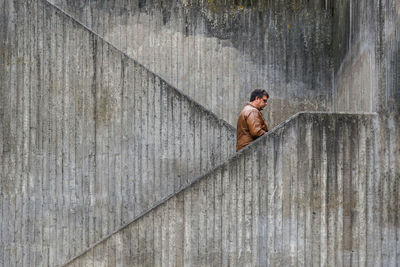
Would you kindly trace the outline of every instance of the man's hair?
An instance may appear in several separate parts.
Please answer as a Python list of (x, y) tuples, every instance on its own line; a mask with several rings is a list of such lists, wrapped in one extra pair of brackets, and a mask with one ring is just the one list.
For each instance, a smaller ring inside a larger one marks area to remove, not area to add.
[(267, 96), (267, 98), (269, 98), (269, 94), (263, 89), (254, 89), (251, 94), (250, 98), (250, 102), (254, 101), (257, 98), (255, 97), (262, 98), (264, 95)]

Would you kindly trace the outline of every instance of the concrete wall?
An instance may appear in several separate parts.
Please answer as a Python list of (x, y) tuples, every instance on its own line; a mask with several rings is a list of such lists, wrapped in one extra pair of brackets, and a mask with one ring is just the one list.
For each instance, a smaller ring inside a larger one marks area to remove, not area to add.
[(384, 118), (373, 115), (329, 114), (308, 113), (297, 116), (252, 144), (234, 157), (187, 188), (73, 261), (67, 266), (287, 266), (398, 266), (400, 262), (400, 194), (400, 146), (394, 141), (400, 138), (400, 120), (396, 116)]
[(273, 126), (282, 121), (295, 112), (303, 110), (324, 110), (358, 112), (399, 112), (400, 92), (399, 42), (400, 16), (399, 0), (362, 1), (355, 2), (349, 0), (327, 1), (253, 1), (233, 2), (209, 1), (205, 3), (197, 1), (162, 1), (92, 1), (88, 2), (51, 0), (132, 57), (137, 59), (181, 90), (214, 111), (217, 115), (235, 125), (238, 113), (254, 87), (268, 88), (272, 95), (271, 104), (265, 112), (266, 120)]
[(184, 1), (99, 0), (90, 1), (72, 1), (50, 0), (117, 47), (162, 77), (174, 86), (235, 126), (238, 114), (248, 100), (253, 88), (266, 88), (271, 95), (270, 104), (264, 113), (271, 128), (295, 113), (304, 110), (326, 110), (331, 106), (332, 73), (331, 68), (331, 35), (332, 5), (331, 1), (308, 0), (292, 1), (201, 1), (194, 0)]
[[(59, 265), (113, 232), (203, 173), (223, 162), (234, 153), (234, 129), (117, 50), (125, 51), (161, 74), (173, 84), (234, 124), (237, 115), (253, 87), (265, 87), (271, 92), (272, 100), (266, 117), (271, 127), (298, 110), (378, 111), (381, 116), (303, 115), (285, 125), (188, 189), (174, 197), (89, 252), (95, 263), (134, 260), (133, 264), (171, 263), (184, 261), (194, 264), (246, 263), (286, 265), (296, 261), (301, 265), (319, 264), (340, 265), (358, 264), (394, 266), (399, 264), (399, 120), (399, 4), (396, 0), (355, 2), (347, 1), (273, 1), (222, 5), (215, 1), (190, 2), (112, 1), (69, 1), (65, 8), (118, 47), (113, 47), (44, 1), (0, 0), (0, 266)], [(86, 262), (85, 255), (77, 261)]]
[(235, 150), (235, 131), (231, 126), (180, 93), (161, 79), (49, 4), (45, 1), (24, 1), (0, 0), (0, 192), (0, 266), (54, 266), (64, 262), (132, 220), (144, 211), (197, 177), (226, 160)]
[(335, 2), (335, 13), (333, 19), (332, 37), (333, 43), (332, 50), (334, 55), (335, 85), (333, 89), (334, 101), (334, 110), (349, 111), (377, 111), (381, 113), (400, 113), (400, 11), (400, 2), (395, 0), (381, 1), (355, 1), (341, 0)]

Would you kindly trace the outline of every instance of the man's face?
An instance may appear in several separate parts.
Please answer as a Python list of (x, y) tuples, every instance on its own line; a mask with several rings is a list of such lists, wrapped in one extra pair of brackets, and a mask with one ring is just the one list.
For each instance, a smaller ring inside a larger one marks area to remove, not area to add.
[(261, 98), (256, 97), (257, 103), (257, 107), (259, 110), (263, 110), (267, 104), (268, 97), (265, 95)]

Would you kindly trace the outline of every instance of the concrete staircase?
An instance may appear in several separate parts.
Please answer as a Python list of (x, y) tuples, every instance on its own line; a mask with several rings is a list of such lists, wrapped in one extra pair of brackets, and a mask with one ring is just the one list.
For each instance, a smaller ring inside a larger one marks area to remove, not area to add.
[(389, 144), (400, 137), (399, 118), (380, 119), (376, 114), (354, 114), (300, 113), (282, 124), (221, 165), (153, 209), (70, 262), (65, 266), (354, 266), (397, 266), (399, 262), (398, 236), (399, 232), (399, 147), (394, 148)]
[(58, 265), (87, 266), (145, 266), (174, 265), (213, 266), (368, 265), (395, 266), (399, 264), (400, 167), (400, 126), (398, 114), (351, 114), (306, 112), (298, 114), (283, 123), (239, 153), (234, 153), (235, 129), (183, 94), (62, 11), (45, 1), (1, 0), (0, 5), (0, 119), (1, 178), (0, 183), (0, 266), (54, 266)]

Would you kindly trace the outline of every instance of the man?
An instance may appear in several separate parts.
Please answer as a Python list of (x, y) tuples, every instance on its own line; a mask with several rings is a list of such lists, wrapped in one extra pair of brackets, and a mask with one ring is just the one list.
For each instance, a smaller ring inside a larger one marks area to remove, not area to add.
[(237, 126), (237, 140), (236, 151), (238, 151), (267, 132), (268, 128), (266, 123), (261, 112), (265, 107), (267, 105), (267, 101), (269, 97), (268, 93), (264, 90), (260, 89), (255, 89), (251, 94), (250, 101), (244, 108), (241, 112), (238, 119)]

